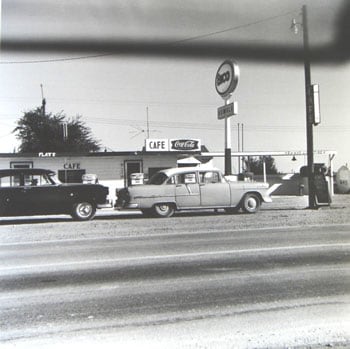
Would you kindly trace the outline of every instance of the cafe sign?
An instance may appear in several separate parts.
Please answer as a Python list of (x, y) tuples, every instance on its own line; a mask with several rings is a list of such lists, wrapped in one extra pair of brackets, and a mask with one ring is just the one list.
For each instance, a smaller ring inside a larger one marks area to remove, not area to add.
[(177, 152), (175, 151), (182, 152), (193, 152), (201, 150), (201, 141), (198, 139), (188, 139), (182, 138), (180, 139), (146, 139), (146, 145), (145, 147), (147, 152), (163, 152), (168, 151)]

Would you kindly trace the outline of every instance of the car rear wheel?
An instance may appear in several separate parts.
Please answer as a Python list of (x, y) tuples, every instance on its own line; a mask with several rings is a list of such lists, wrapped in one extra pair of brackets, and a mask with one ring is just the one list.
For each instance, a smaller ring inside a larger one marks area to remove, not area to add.
[(153, 210), (155, 216), (160, 217), (170, 217), (174, 214), (175, 210), (174, 206), (171, 204), (165, 203), (161, 203), (163, 204), (158, 204), (154, 205)]
[(82, 202), (74, 204), (72, 212), (72, 217), (77, 220), (82, 221), (90, 220), (95, 216), (96, 210), (96, 206), (89, 202)]
[(261, 202), (259, 198), (256, 194), (250, 193), (249, 193), (245, 195), (242, 202), (242, 208), (244, 212), (249, 213), (255, 213), (259, 211), (261, 204)]

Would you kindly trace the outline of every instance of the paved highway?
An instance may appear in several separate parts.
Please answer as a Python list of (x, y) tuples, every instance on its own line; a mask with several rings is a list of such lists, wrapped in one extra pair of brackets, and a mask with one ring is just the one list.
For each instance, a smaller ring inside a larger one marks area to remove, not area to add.
[(269, 227), (238, 229), (231, 228), (226, 224), (231, 220), (257, 220), (249, 215), (228, 216), (223, 214), (204, 216), (199, 214), (165, 219), (124, 218), (120, 219), (98, 219), (84, 224), (62, 220), (2, 226), (0, 232), (3, 238), (0, 247), (0, 322), (1, 326), (0, 347), (9, 348), (71, 347), (79, 345), (108, 348), (125, 347), (243, 348), (290, 347), (302, 345), (346, 345), (350, 343), (350, 224), (342, 224), (280, 227), (271, 222)]

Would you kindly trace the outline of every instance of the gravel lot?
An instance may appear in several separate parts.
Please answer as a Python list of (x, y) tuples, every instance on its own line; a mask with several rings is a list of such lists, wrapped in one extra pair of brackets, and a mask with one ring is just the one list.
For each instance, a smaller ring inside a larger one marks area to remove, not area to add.
[[(256, 228), (270, 228), (286, 226), (348, 224), (350, 229), (350, 195), (335, 195), (331, 206), (322, 207), (317, 210), (307, 209), (308, 203), (308, 197), (274, 197), (272, 203), (263, 204), (261, 211), (256, 214), (227, 214), (222, 211), (215, 213), (211, 210), (198, 212), (185, 212), (177, 213), (174, 217), (162, 219), (158, 218), (144, 218), (140, 213), (120, 212), (109, 209), (100, 210), (94, 220), (86, 222), (75, 222), (68, 216), (47, 216), (4, 218), (0, 218), (0, 242), (5, 243), (27, 241), (43, 241), (52, 239), (51, 232), (55, 232), (55, 239), (60, 239), (106, 237), (115, 237), (171, 233), (188, 233), (202, 229), (214, 231), (218, 229), (231, 230), (242, 230)], [(212, 219), (216, 216), (220, 219)], [(183, 226), (187, 226), (184, 232)]]

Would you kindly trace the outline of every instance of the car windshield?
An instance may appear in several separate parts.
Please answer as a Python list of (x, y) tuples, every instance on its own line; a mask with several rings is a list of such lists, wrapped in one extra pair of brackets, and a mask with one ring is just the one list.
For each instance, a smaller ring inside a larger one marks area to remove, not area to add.
[(158, 172), (152, 176), (149, 181), (149, 184), (160, 185), (164, 183), (168, 178), (168, 177), (165, 173), (161, 172)]
[(48, 174), (49, 179), (52, 183), (53, 184), (61, 184), (61, 181), (60, 181), (55, 173), (51, 173), (53, 174)]

